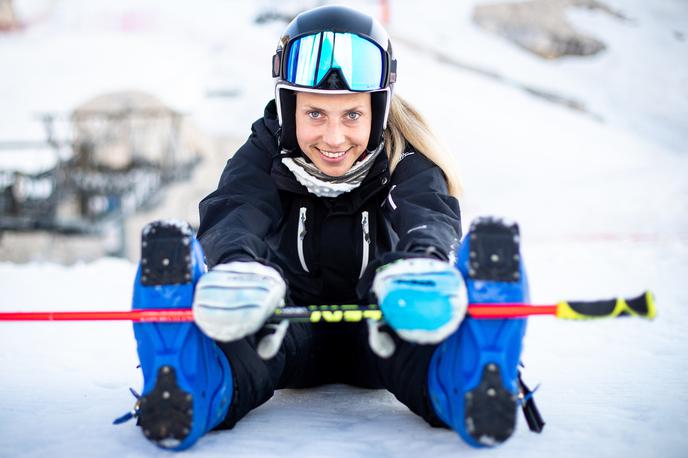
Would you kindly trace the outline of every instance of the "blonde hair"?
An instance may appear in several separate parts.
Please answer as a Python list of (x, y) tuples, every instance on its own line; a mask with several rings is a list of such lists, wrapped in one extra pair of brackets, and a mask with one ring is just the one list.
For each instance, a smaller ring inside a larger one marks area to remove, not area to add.
[(433, 132), (425, 119), (414, 107), (401, 97), (395, 94), (392, 98), (388, 122), (384, 134), (385, 148), (390, 164), (390, 172), (394, 171), (402, 157), (408, 144), (439, 167), (443, 172), (447, 182), (449, 194), (457, 198), (461, 197), (463, 188), (453, 156), (442, 144)]

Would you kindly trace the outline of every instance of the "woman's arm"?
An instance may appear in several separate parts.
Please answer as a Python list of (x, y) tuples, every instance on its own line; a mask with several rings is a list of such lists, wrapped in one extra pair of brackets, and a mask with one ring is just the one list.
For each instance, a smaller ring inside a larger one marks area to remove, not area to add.
[(399, 239), (392, 251), (384, 254), (369, 264), (357, 287), (357, 293), (360, 299), (365, 300), (369, 295), (375, 273), (382, 266), (401, 259), (428, 257), (444, 261), (449, 260), (457, 246), (462, 235), (460, 210), (458, 200), (448, 194), (447, 184), (441, 169), (419, 153), (407, 154), (399, 163), (391, 177), (391, 189), (382, 206), (382, 210), (385, 218)]
[(391, 190), (383, 206), (384, 214), (399, 238), (395, 251), (402, 253), (422, 253), (446, 261), (459, 242), (462, 233), (460, 211), (458, 200), (448, 194), (446, 181), (441, 169), (422, 155), (414, 152), (406, 155), (398, 165), (391, 178)]
[(218, 189), (203, 199), (199, 205), (200, 215), (200, 224), (198, 236), (206, 255), (206, 261), (209, 268), (221, 263), (239, 260), (266, 262), (268, 248), (264, 238), (279, 223), (281, 216), (281, 205), (278, 191), (270, 175), (273, 155), (277, 152), (277, 144), (271, 144), (274, 138), (262, 119), (253, 124), (252, 134), (247, 141), (229, 161), (222, 174)]

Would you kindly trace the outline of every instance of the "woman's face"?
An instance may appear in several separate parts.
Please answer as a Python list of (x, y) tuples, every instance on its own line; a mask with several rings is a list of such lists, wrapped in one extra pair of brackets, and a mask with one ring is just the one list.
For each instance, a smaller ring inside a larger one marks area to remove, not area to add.
[(296, 92), (296, 131), (297, 141), (302, 151), (320, 171), (329, 176), (340, 176), (347, 172), (367, 147), (371, 128), (371, 97), (369, 93), (335, 94), (323, 94)]

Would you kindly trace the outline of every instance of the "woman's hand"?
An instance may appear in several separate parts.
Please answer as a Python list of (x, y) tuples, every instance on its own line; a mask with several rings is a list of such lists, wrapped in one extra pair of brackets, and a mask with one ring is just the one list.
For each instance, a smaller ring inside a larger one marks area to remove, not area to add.
[(193, 313), (195, 322), (204, 333), (213, 339), (226, 342), (240, 339), (256, 332), (261, 328), (277, 307), (283, 306), (286, 289), (286, 285), (280, 274), (274, 268), (255, 262), (232, 262), (218, 265), (201, 277), (196, 286), (193, 304)]
[(373, 291), (377, 296), (385, 321), (405, 340), (418, 343), (437, 343), (445, 339), (455, 331), (463, 319), (467, 309), (467, 296), (465, 283), (459, 271), (449, 263), (433, 259), (416, 258), (399, 260), (378, 269), (373, 284)]

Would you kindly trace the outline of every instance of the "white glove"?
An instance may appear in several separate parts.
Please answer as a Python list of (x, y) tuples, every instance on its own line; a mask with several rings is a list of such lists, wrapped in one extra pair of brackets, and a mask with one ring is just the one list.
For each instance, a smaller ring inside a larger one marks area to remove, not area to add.
[(286, 289), (286, 283), (275, 269), (256, 262), (232, 262), (218, 265), (201, 277), (196, 285), (193, 306), (194, 319), (199, 328), (210, 338), (225, 342), (237, 340), (256, 332), (261, 328), (277, 307), (283, 306)]
[(386, 322), (405, 340), (418, 343), (437, 343), (445, 339), (457, 329), (465, 315), (467, 307), (467, 291), (462, 275), (453, 265), (435, 259), (416, 258), (399, 260), (379, 268), (375, 277), (372, 288), (378, 299), (379, 304)]

